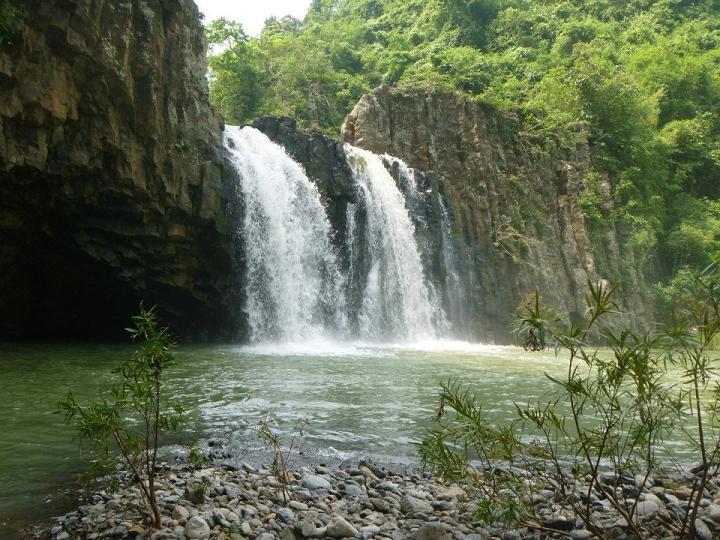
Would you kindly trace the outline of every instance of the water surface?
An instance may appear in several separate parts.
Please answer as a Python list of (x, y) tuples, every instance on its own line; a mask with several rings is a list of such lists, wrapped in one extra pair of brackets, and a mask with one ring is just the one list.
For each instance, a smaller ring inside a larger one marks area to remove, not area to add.
[[(176, 442), (189, 443), (201, 437), (223, 437), (240, 452), (254, 452), (259, 446), (253, 432), (259, 420), (269, 416), (283, 435), (292, 433), (297, 422), (305, 417), (309, 422), (300, 446), (307, 459), (319, 462), (355, 461), (367, 457), (383, 463), (415, 464), (416, 447), (436, 408), (439, 383), (452, 377), (463, 377), (482, 397), (490, 417), (499, 422), (513, 418), (514, 402), (527, 402), (541, 397), (551, 389), (544, 372), (560, 376), (566, 367), (565, 357), (556, 357), (553, 352), (529, 353), (517, 348), (437, 342), (407, 346), (334, 345), (322, 342), (293, 346), (183, 346), (177, 349), (177, 363), (168, 374), (169, 391), (190, 410), (191, 422)], [(55, 412), (57, 403), (71, 388), (80, 400), (96, 394), (108, 380), (111, 369), (131, 353), (130, 347), (93, 345), (0, 346), (0, 362), (3, 374), (0, 420), (0, 535), (66, 510), (69, 502), (63, 491), (74, 486), (74, 478), (85, 466), (72, 431)], [(674, 443), (678, 456), (688, 449), (680, 436)]]

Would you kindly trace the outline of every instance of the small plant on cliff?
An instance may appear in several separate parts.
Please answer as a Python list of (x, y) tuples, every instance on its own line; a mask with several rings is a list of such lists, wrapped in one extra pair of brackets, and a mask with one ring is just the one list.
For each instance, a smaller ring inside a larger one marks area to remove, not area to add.
[(154, 528), (161, 528), (161, 516), (155, 493), (155, 480), (157, 473), (157, 457), (160, 438), (163, 432), (176, 429), (184, 414), (183, 408), (178, 404), (170, 401), (163, 390), (163, 375), (174, 359), (171, 350), (174, 343), (169, 330), (161, 326), (154, 308), (147, 310), (141, 305), (139, 315), (132, 317), (134, 327), (127, 329), (133, 339), (140, 342), (137, 351), (114, 372), (120, 377), (108, 390), (109, 395), (84, 405), (79, 403), (71, 392), (59, 404), (59, 411), (63, 413), (67, 422), (76, 426), (81, 444), (87, 443), (107, 457), (119, 454), (139, 489), (148, 514), (148, 522)]

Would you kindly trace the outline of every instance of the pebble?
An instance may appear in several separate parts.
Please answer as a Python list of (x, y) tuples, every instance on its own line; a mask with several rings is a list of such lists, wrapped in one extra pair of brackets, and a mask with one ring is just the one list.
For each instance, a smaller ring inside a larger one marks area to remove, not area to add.
[(281, 508), (276, 511), (277, 516), (283, 521), (287, 523), (290, 523), (294, 521), (295, 517), (294, 513), (290, 509), (286, 508)]
[[(88, 497), (88, 504), (59, 518), (57, 526), (45, 532), (51, 540), (134, 538), (138, 540), (240, 540), (244, 538), (259, 540), (296, 540), (320, 538), (340, 538), (400, 540), (533, 540), (568, 537), (574, 540), (589, 540), (593, 538), (583, 522), (555, 491), (546, 488), (552, 484), (541, 475), (523, 477), (529, 488), (523, 501), (534, 506), (544, 530), (540, 531), (478, 523), (474, 516), (473, 499), (479, 495), (454, 484), (447, 485), (430, 475), (396, 474), (361, 464), (357, 469), (341, 469), (324, 466), (293, 471), (287, 478), (288, 498), (284, 497), (278, 479), (267, 469), (248, 466), (225, 468), (221, 466), (199, 470), (178, 468), (156, 479), (158, 501), (161, 507), (163, 530), (150, 531), (142, 525), (140, 492), (133, 486), (122, 488), (116, 493), (99, 492)], [(682, 518), (691, 503), (678, 499), (677, 494), (686, 495), (684, 479), (657, 478), (654, 485), (639, 493), (636, 513), (649, 538), (668, 540), (674, 537), (664, 522)], [(609, 538), (629, 538), (628, 524), (611, 505), (603, 490), (611, 487), (617, 478), (609, 474), (590, 496), (593, 519), (605, 529)], [(720, 484), (711, 481), (701, 500), (696, 540), (720, 539)], [(632, 476), (618, 480), (618, 493), (627, 492), (619, 487), (638, 489)], [(575, 487), (581, 498), (587, 496), (587, 479), (576, 480)], [(201, 492), (205, 494), (192, 502), (185, 495)], [(548, 533), (547, 529), (557, 530), (556, 534)]]
[(714, 537), (707, 524), (701, 519), (697, 519), (695, 526), (695, 535), (698, 540), (713, 540)]
[(711, 520), (716, 523), (720, 523), (720, 505), (715, 504), (711, 504), (707, 509), (707, 517)]
[(320, 476), (312, 475), (304, 475), (302, 482), (303, 486), (311, 490), (316, 490), (320, 489), (329, 490), (333, 488), (329, 481), (324, 478)]
[(354, 537), (358, 534), (358, 530), (346, 520), (341, 517), (336, 517), (327, 526), (326, 534), (333, 538), (337, 538)]
[(433, 509), (431, 505), (425, 501), (424, 501), (412, 496), (408, 495), (401, 500), (400, 507), (403, 512), (407, 514), (422, 513), (432, 513)]
[(658, 503), (652, 500), (645, 500), (638, 503), (635, 510), (635, 514), (639, 517), (645, 517), (655, 515), (660, 509)]
[(202, 518), (198, 516), (194, 516), (189, 519), (187, 524), (184, 529), (184, 535), (189, 540), (204, 540), (210, 537), (210, 528), (207, 522)]
[(439, 523), (427, 523), (418, 531), (416, 539), (419, 540), (453, 540), (453, 534)]
[(189, 511), (183, 506), (179, 505), (173, 509), (172, 518), (175, 520), (180, 521), (189, 519), (190, 515)]

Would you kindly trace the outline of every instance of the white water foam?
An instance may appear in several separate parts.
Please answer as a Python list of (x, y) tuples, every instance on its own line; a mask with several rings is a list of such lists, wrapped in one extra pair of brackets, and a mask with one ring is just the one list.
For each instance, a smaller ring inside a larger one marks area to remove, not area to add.
[(245, 255), (246, 277), (246, 301), (244, 309), (248, 319), (251, 342), (281, 342), (310, 340), (326, 334), (329, 327), (341, 327), (344, 310), (343, 296), (340, 292), (341, 281), (336, 258), (330, 242), (331, 228), (317, 188), (307, 177), (302, 167), (288, 156), (284, 149), (255, 128), (226, 126), (224, 135), (225, 143), (240, 178), (239, 193), (244, 210), (242, 233)]
[[(352, 210), (364, 212), (365, 225), (364, 236), (367, 273), (361, 294), (362, 302), (358, 312), (359, 336), (364, 339), (399, 340), (405, 341), (436, 338), (436, 330), (433, 324), (433, 309), (415, 236), (415, 230), (402, 194), (379, 156), (370, 152), (346, 144), (345, 148), (362, 199), (362, 205)], [(360, 219), (354, 215), (348, 221), (348, 228)]]

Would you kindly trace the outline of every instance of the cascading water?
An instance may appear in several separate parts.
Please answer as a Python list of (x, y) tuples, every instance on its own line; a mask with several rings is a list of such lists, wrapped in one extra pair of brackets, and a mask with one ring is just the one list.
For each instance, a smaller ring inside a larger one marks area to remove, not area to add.
[(441, 309), (438, 305), (433, 305), (415, 235), (415, 230), (403, 196), (380, 156), (347, 144), (345, 148), (358, 190), (358, 202), (348, 209), (347, 235), (350, 257), (349, 288), (354, 293), (356, 311), (354, 315), (360, 336), (365, 339), (424, 340), (436, 338), (437, 334), (433, 319)]
[(238, 190), (244, 212), (241, 234), (245, 255), (245, 312), (247, 316), (251, 342), (280, 341), (301, 341), (321, 337), (330, 329), (342, 328), (343, 324), (344, 303), (336, 257), (330, 240), (331, 228), (317, 188), (306, 176), (302, 167), (290, 158), (283, 149), (254, 128), (226, 126), (223, 140), (240, 179)]
[(346, 145), (345, 150), (356, 190), (355, 202), (347, 204), (342, 264), (332, 240), (333, 231), (317, 187), (306, 175), (302, 167), (288, 156), (284, 149), (255, 128), (225, 126), (224, 142), (239, 177), (237, 193), (243, 216), (239, 239), (243, 256), (244, 310), (247, 320), (250, 341), (254, 343), (294, 343), (328, 339), (404, 342), (425, 341), (447, 336), (449, 327), (443, 307), (443, 295), (433, 283), (443, 241), (436, 231), (434, 201), (427, 177), (409, 168), (399, 160)]

